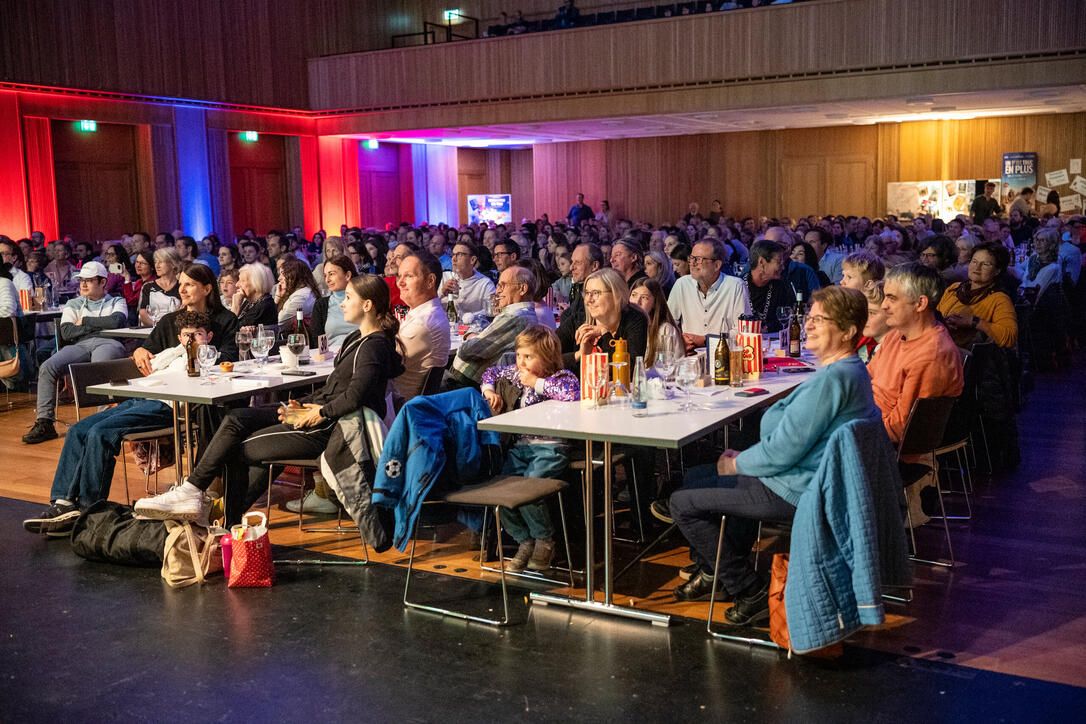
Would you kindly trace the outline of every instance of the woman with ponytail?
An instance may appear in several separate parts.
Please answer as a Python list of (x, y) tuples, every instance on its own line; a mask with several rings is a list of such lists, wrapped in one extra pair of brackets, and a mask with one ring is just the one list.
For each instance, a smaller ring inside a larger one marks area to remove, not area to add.
[(322, 388), (303, 400), (291, 400), (288, 407), (266, 406), (235, 409), (227, 415), (187, 480), (164, 494), (136, 501), (136, 510), (150, 518), (206, 521), (209, 504), (205, 492), (223, 467), (231, 484), (227, 488), (226, 513), (228, 526), (239, 522), (242, 515), (267, 488), (268, 472), (260, 463), (268, 460), (315, 459), (325, 452), (339, 419), (368, 407), (384, 419), (387, 414), (386, 396), (388, 381), (403, 372), (402, 358), (397, 346), (398, 323), (389, 306), (390, 292), (382, 277), (361, 274), (348, 282), (342, 306), (344, 319), (357, 325), (357, 330), (347, 336), (334, 361), (334, 368)]

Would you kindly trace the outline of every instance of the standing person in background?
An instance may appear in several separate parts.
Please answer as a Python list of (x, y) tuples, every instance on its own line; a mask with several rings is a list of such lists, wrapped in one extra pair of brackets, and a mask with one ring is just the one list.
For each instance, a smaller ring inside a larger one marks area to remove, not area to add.
[(291, 256), (281, 261), (279, 278), (276, 290), (276, 299), (278, 310), (278, 323), (281, 331), (287, 328), (296, 318), (296, 312), (301, 311), (304, 318), (309, 318), (318, 295), (317, 286), (310, 268), (303, 262)]
[(1009, 216), (1011, 210), (1017, 209), (1023, 219), (1029, 219), (1033, 214), (1033, 204), (1034, 190), (1030, 187), (1024, 187), (1007, 212)]
[(570, 226), (574, 228), (579, 227), (582, 222), (593, 219), (594, 215), (593, 210), (589, 206), (584, 203), (584, 193), (577, 193), (575, 204), (571, 207), (567, 215), (567, 220)]
[(80, 295), (65, 304), (60, 322), (60, 336), (68, 345), (59, 350), (41, 365), (38, 376), (37, 419), (31, 430), (22, 438), (24, 443), (37, 444), (58, 437), (54, 427), (56, 382), (59, 376), (66, 374), (70, 363), (94, 362), (120, 358), (126, 355), (123, 344), (118, 340), (101, 336), (101, 331), (126, 326), (128, 316), (123, 297), (111, 297), (105, 292), (107, 272), (100, 262), (87, 261), (78, 274)]
[(489, 278), (476, 269), (477, 255), (475, 247), (464, 238), (454, 245), (451, 258), (452, 270), (443, 272), (441, 284), (441, 303), (445, 305), (452, 301), (458, 315), (473, 314), (487, 310), (490, 296), (495, 290), (495, 285)]
[(970, 213), (975, 224), (982, 224), (986, 218), (997, 216), (1001, 213), (1001, 207), (998, 200), (994, 198), (994, 194), (996, 186), (994, 182), (986, 182), (983, 194), (975, 198), (970, 208)]
[(330, 294), (317, 300), (313, 307), (312, 318), (309, 328), (310, 336), (309, 343), (312, 348), (318, 347), (318, 337), (327, 333), (329, 349), (338, 350), (346, 338), (358, 326), (345, 320), (341, 306), (344, 301), (347, 287), (353, 277), (357, 276), (356, 270), (351, 260), (346, 257), (336, 257), (325, 262), (324, 266), (325, 282)]

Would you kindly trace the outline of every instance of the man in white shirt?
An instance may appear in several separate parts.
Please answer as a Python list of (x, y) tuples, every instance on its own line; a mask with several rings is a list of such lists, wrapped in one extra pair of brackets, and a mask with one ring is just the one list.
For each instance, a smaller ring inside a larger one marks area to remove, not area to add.
[(391, 381), (393, 397), (397, 403), (402, 403), (421, 393), (427, 373), (434, 367), (444, 368), (448, 362), (450, 349), (450, 331), (448, 319), (438, 299), (438, 286), (442, 273), (439, 262), (430, 255), (420, 256), (421, 252), (401, 258), (397, 283), (402, 301), (410, 308), (397, 334), (404, 347), (404, 373)]
[(495, 292), (494, 282), (475, 268), (477, 258), (475, 250), (471, 244), (462, 241), (455, 244), (452, 254), (452, 271), (444, 271), (441, 289), (441, 304), (445, 305), (452, 300), (458, 314), (463, 315), (469, 313), (473, 314), (486, 309), (490, 295)]
[(731, 335), (735, 332), (739, 315), (752, 313), (746, 286), (741, 279), (723, 274), (721, 270), (726, 252), (722, 241), (706, 239), (696, 244), (689, 257), (691, 274), (677, 279), (668, 300), (668, 306), (674, 318), (680, 322), (684, 340), (688, 351), (704, 345), (706, 335), (724, 332)]
[(65, 303), (60, 322), (60, 336), (67, 344), (41, 365), (38, 376), (37, 419), (33, 427), (22, 439), (26, 444), (34, 444), (57, 438), (54, 426), (55, 416), (55, 388), (58, 377), (67, 373), (70, 364), (115, 359), (127, 356), (123, 344), (117, 339), (100, 336), (103, 330), (127, 326), (127, 307), (123, 297), (112, 297), (104, 292), (108, 271), (100, 262), (89, 261), (84, 263), (77, 275), (81, 295)]

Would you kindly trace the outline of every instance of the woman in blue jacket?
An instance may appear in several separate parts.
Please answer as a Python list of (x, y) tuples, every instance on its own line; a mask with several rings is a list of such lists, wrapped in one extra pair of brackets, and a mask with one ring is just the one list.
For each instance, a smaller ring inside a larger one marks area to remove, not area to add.
[[(819, 369), (789, 396), (768, 408), (760, 424), (760, 442), (745, 451), (726, 450), (715, 465), (699, 466), (690, 470), (682, 488), (670, 497), (670, 515), (689, 543), (697, 572), (673, 592), (680, 601), (707, 600), (715, 585), (718, 598), (736, 601), (725, 617), (733, 624), (752, 624), (768, 619), (768, 583), (757, 575), (749, 560), (760, 520), (791, 521), (801, 496), (813, 480), (832, 432), (856, 419), (877, 420), (882, 419), (873, 399), (869, 373), (855, 351), (867, 318), (867, 300), (861, 292), (837, 286), (816, 290), (806, 322), (807, 346), (818, 359)], [(726, 518), (718, 582), (713, 575), (721, 515)]]

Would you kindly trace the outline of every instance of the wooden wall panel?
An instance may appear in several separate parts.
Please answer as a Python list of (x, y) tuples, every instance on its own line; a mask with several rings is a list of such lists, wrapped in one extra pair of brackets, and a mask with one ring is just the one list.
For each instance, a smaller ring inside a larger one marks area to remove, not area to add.
[(290, 215), (290, 205), (288, 201), (286, 150), (283, 136), (262, 133), (255, 142), (243, 142), (237, 133), (229, 133), (226, 138), (230, 169), (230, 196), (234, 227), (239, 230), (251, 227), (262, 233), (270, 229), (289, 230)]
[(511, 207), (514, 220), (518, 221), (523, 218), (536, 218), (534, 192), (533, 150), (529, 149), (508, 150), (510, 165), (510, 179)]
[[(1006, 0), (821, 0), (772, 8), (701, 15), (349, 55), (309, 60), (309, 83), (313, 108), (358, 108), (473, 101), (650, 86), (668, 87), (698, 82), (932, 63), (952, 60), (1081, 49), (1086, 32), (1086, 16), (1077, 0), (1043, 0), (1034, 3)], [(917, 18), (923, 18), (923, 32), (907, 32), (917, 26)], [(472, 68), (501, 69), (497, 72), (464, 72)], [(977, 23), (992, 26), (992, 32), (979, 31)]]
[(706, 211), (713, 199), (720, 199), (727, 213), (739, 217), (837, 213), (876, 216), (884, 214), (886, 182), (999, 177), (1002, 153), (1012, 151), (1038, 151), (1040, 174), (1066, 167), (1067, 159), (1086, 157), (1086, 113), (1001, 118), (700, 135), (536, 145), (533, 150), (534, 217), (547, 212), (552, 220), (563, 218), (578, 189), (584, 189), (587, 202), (595, 208), (606, 197), (617, 216), (659, 224), (676, 222), (694, 200)]

